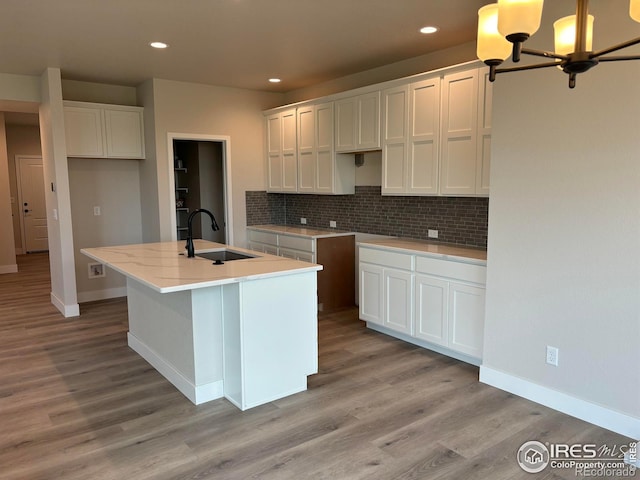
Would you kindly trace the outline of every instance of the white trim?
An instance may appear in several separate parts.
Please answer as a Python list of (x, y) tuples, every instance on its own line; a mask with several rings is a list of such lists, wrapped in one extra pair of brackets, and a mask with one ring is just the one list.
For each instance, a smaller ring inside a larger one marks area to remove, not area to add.
[(114, 298), (127, 297), (127, 291), (126, 287), (116, 287), (90, 291), (78, 292), (77, 295), (78, 303), (83, 303)]
[(18, 269), (17, 264), (11, 264), (9, 265), (0, 265), (0, 274), (14, 273), (18, 273)]
[[(23, 197), (21, 181), (21, 174), (20, 159), (39, 159), (41, 163), (43, 163), (43, 159), (42, 155), (27, 155), (17, 154), (14, 158), (14, 165), (16, 173), (16, 178), (18, 198), (19, 214), (21, 245), (21, 252), (27, 252), (26, 243), (26, 236), (24, 222), (24, 215), (22, 214), (23, 204)], [(48, 220), (48, 214), (47, 216), (47, 222)]]
[(62, 313), (65, 318), (76, 317), (80, 315), (79, 308), (79, 304), (77, 303), (70, 305), (65, 305), (63, 301), (58, 298), (52, 291), (50, 295), (51, 297), (51, 303)]
[(127, 336), (129, 347), (141, 356), (193, 403), (197, 405), (213, 400), (224, 397), (223, 384), (222, 380), (202, 385), (195, 385), (181, 373), (158, 355), (150, 348), (129, 332), (128, 331)]
[[(175, 182), (173, 140), (186, 140), (220, 142), (223, 146), (222, 150), (223, 160), (224, 184), (225, 214), (224, 222), (225, 228), (226, 244), (233, 245), (233, 232), (232, 185), (230, 145), (230, 136), (167, 132), (167, 139), (168, 143), (167, 150), (168, 154), (169, 204), (169, 212), (175, 212), (175, 192), (174, 188)], [(170, 221), (171, 229), (171, 237), (173, 241), (177, 240), (176, 221), (175, 215), (171, 215)]]
[(527, 380), (484, 366), (480, 366), (480, 382), (493, 386), (561, 412), (631, 438), (640, 438), (640, 418), (633, 417), (575, 397), (531, 382)]

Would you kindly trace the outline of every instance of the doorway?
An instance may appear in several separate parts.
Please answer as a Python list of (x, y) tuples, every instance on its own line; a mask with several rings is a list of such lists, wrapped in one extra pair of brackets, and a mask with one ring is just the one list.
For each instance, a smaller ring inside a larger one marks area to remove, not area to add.
[(34, 156), (18, 155), (16, 159), (16, 172), (18, 187), (18, 197), (20, 208), (20, 222), (22, 242), (22, 251), (28, 253), (48, 251), (48, 236), (44, 184), (43, 165), (42, 156)]
[(230, 175), (227, 151), (229, 140), (225, 137), (211, 137), (170, 134), (169, 149), (169, 157), (174, 159), (171, 170), (173, 179), (172, 203), (175, 207), (175, 216), (171, 222), (175, 222), (173, 230), (176, 240), (184, 240), (187, 236), (187, 221), (190, 214), (197, 209), (202, 208), (212, 212), (220, 228), (214, 232), (211, 227), (211, 221), (207, 215), (200, 215), (192, 221), (193, 237), (220, 243), (231, 244), (232, 231), (229, 223), (230, 217)]

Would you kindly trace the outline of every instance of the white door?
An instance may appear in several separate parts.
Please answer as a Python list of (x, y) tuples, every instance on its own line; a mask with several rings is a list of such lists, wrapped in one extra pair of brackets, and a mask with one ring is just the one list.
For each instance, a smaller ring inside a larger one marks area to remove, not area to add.
[(42, 157), (18, 157), (19, 197), (21, 209), (21, 220), (23, 243), (23, 251), (27, 252), (44, 251), (48, 250), (48, 239)]

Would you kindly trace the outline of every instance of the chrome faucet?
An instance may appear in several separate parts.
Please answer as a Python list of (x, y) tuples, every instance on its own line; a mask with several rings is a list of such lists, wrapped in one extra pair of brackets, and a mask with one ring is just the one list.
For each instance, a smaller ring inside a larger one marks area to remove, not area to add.
[(190, 258), (195, 257), (195, 253), (194, 249), (192, 227), (192, 221), (195, 215), (199, 213), (206, 213), (210, 217), (212, 222), (211, 226), (213, 231), (219, 230), (219, 227), (217, 223), (213, 214), (209, 210), (203, 209), (196, 209), (189, 215), (188, 220), (188, 227), (186, 243), (187, 257)]

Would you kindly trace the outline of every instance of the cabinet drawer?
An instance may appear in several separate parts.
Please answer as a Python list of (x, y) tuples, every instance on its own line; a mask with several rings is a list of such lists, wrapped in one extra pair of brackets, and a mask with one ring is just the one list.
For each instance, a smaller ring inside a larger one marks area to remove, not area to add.
[(454, 261), (442, 260), (433, 258), (416, 256), (416, 272), (470, 282), (484, 285), (486, 282), (486, 266), (469, 264)]
[(248, 240), (250, 241), (268, 244), (276, 246), (277, 244), (277, 235), (273, 233), (270, 233), (252, 230), (247, 231)]
[(315, 263), (315, 256), (313, 253), (302, 251), (295, 250), (284, 248), (279, 248), (278, 252), (279, 256), (307, 262), (311, 263)]
[(413, 256), (411, 255), (368, 248), (360, 247), (359, 254), (359, 260), (363, 262), (371, 263), (406, 270), (413, 270)]
[(298, 237), (283, 235), (278, 235), (279, 246), (281, 247), (303, 251), (308, 252), (314, 252), (314, 240), (309, 238)]

